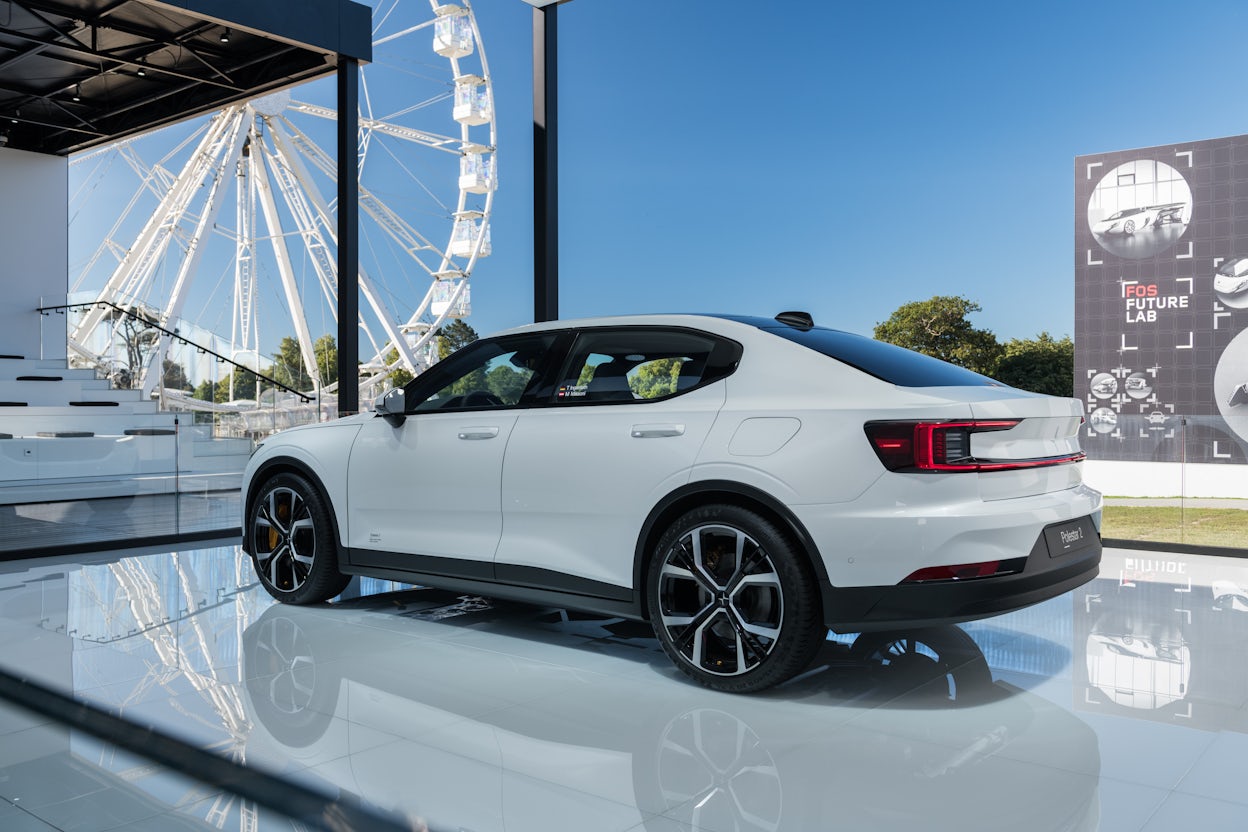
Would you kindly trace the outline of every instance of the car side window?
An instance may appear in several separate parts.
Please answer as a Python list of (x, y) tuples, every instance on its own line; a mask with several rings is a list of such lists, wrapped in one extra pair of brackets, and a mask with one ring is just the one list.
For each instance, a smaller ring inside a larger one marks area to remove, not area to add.
[(536, 377), (555, 340), (552, 334), (520, 336), (472, 344), (432, 368), (413, 382), (406, 392), (406, 412), (442, 411), (509, 407), (517, 404)]
[(555, 394), (557, 404), (644, 402), (668, 397), (691, 389), (710, 377), (707, 371), (718, 342), (712, 337), (688, 331), (638, 328), (589, 331), (578, 336)]

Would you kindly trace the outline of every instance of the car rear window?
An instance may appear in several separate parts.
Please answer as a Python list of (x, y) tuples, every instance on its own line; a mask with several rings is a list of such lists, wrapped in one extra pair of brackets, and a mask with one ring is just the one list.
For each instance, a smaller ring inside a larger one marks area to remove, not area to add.
[(995, 380), (947, 362), (887, 343), (846, 332), (818, 327), (805, 330), (783, 325), (759, 327), (765, 331), (816, 351), (892, 384), (909, 387), (980, 386), (1005, 386)]

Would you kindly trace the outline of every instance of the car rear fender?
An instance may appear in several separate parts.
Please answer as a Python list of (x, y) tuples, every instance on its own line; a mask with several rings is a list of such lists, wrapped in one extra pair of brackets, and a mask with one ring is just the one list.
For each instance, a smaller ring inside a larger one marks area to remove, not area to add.
[(812, 537), (800, 521), (780, 502), (763, 491), (740, 483), (726, 480), (702, 480), (690, 483), (674, 490), (656, 504), (643, 523), (635, 548), (633, 583), (642, 615), (648, 617), (646, 606), (645, 579), (649, 560), (657, 543), (670, 524), (687, 511), (707, 504), (730, 504), (754, 511), (780, 528), (806, 556), (818, 581), (822, 596), (829, 584), (826, 568)]

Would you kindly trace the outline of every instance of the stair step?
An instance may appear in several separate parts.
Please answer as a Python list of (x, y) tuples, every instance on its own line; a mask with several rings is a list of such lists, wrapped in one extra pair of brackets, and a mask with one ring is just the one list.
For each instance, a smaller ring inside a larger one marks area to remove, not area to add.
[[(7, 360), (0, 356), (0, 375), (7, 377), (9, 373), (18, 374), (58, 374), (78, 371), (75, 369), (68, 369), (68, 364), (66, 358), (54, 359), (26, 358), (14, 356), (10, 356)], [(91, 374), (95, 374), (94, 370), (90, 370)]]
[(33, 437), (38, 431), (57, 430), (91, 431), (97, 435), (122, 436), (125, 430), (147, 428), (174, 429), (176, 416), (171, 413), (158, 413), (153, 402), (140, 404), (150, 409), (145, 412), (133, 412), (124, 407), (103, 409), (89, 408), (45, 407), (0, 408), (0, 430), (18, 436)]
[(198, 458), (218, 456), (230, 456), (237, 455), (250, 456), (252, 448), (252, 443), (250, 439), (230, 438), (199, 440), (192, 443), (191, 450), (193, 456)]

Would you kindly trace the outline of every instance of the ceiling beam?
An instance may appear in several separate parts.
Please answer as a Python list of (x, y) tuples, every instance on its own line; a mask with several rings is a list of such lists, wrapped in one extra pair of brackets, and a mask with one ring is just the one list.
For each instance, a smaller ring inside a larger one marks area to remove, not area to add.
[[(109, 29), (170, 47), (190, 48), (185, 42), (220, 27), (216, 24), (205, 21), (197, 21), (191, 26), (173, 35), (141, 24), (109, 18), (105, 19), (115, 11), (133, 2), (133, 0), (123, 0), (93, 15), (84, 15), (83, 10), (44, 0), (13, 0), (15, 5), (81, 22), (84, 28), (95, 27)], [(194, 45), (196, 51), (213, 58), (227, 59), (231, 52), (208, 41)], [(152, 8), (144, 5), (146, 9)]]
[[(114, 69), (122, 66), (133, 69), (142, 67), (145, 71), (169, 76), (196, 83), (211, 85), (237, 92), (243, 91), (232, 83), (227, 83), (209, 78), (204, 78), (139, 60), (166, 47), (162, 45), (159, 49), (151, 49), (133, 59), (123, 57), (111, 52), (101, 51), (83, 46), (76, 46), (45, 36), (16, 30), (9, 28), (0, 28), (0, 34), (17, 39), (46, 46), (52, 49), (78, 55), (95, 58), (101, 61), (113, 62), (116, 66), (109, 68)], [(122, 48), (130, 49), (144, 44), (136, 44)]]

